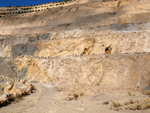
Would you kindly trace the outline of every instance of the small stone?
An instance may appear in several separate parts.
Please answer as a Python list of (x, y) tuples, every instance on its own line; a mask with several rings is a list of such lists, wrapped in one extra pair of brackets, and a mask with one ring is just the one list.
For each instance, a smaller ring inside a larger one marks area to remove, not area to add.
[(21, 90), (17, 89), (16, 92), (17, 93), (21, 96), (22, 94)]
[(22, 80), (21, 78), (20, 83), (25, 84), (26, 81), (23, 79)]
[(31, 83), (27, 82), (25, 82), (25, 85), (30, 86), (32, 86)]
[(18, 98), (20, 95), (18, 93), (14, 92), (14, 94), (13, 92), (14, 98)]
[(9, 100), (13, 100), (14, 99), (14, 95), (13, 94), (9, 94), (8, 99)]
[(30, 91), (32, 92), (30, 93), (35, 93), (36, 90), (34, 89)]
[(4, 94), (8, 94), (9, 92), (12, 88), (13, 87), (13, 83), (11, 83), (7, 82), (6, 86), (4, 88)]
[(27, 94), (26, 93), (26, 90), (25, 89), (21, 89), (22, 96), (23, 95)]
[(29, 88), (26, 89), (26, 94), (31, 94), (31, 89)]
[(65, 100), (69, 101), (74, 100), (74, 97), (70, 96), (72, 97), (66, 97)]
[(7, 94), (3, 94), (0, 98), (0, 101), (2, 105), (5, 105), (8, 101), (8, 95)]
[(105, 105), (109, 104), (109, 101), (106, 101), (102, 103)]
[(118, 111), (119, 111), (119, 108), (116, 108), (113, 110)]
[(0, 100), (7, 100), (8, 95), (7, 94), (3, 94), (0, 98)]

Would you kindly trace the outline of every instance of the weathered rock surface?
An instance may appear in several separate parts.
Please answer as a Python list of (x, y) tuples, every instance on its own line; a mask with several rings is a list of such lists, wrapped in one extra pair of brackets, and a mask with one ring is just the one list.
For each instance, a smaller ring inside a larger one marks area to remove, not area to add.
[[(59, 83), (86, 84), (119, 87), (139, 87), (143, 88), (149, 85), (149, 57), (150, 47), (149, 43), (150, 39), (149, 26), (149, 13), (148, 9), (150, 8), (148, 4), (150, 3), (148, 0), (139, 1), (123, 0), (118, 1), (114, 0), (100, 1), (93, 0), (91, 1), (87, 0), (83, 1), (81, 6), (79, 0), (75, 2), (80, 4), (74, 4), (74, 9), (72, 6), (58, 7), (45, 12), (31, 13), (24, 15), (10, 16), (11, 20), (2, 16), (1, 20), (2, 20), (0, 28), (1, 28), (0, 43), (0, 60), (2, 71), (0, 71), (0, 75), (9, 76), (10, 78), (14, 78), (18, 80), (24, 79), (33, 82), (50, 82)], [(8, 85), (4, 90), (6, 93), (12, 85)], [(29, 16), (32, 18), (21, 19)], [(10, 71), (6, 75), (6, 69)], [(15, 22), (11, 22), (17, 18), (18, 18)], [(9, 75), (10, 72), (13, 75)]]
[[(150, 85), (150, 75), (149, 77), (150, 69), (150, 26), (150, 1), (146, 0), (77, 0), (77, 1), (63, 7), (59, 7), (41, 12), (30, 13), (22, 15), (15, 15), (8, 18), (4, 17), (0, 17), (0, 94), (14, 94), (14, 97), (21, 94), (30, 93), (32, 88), (27, 82), (25, 85), (24, 81), (33, 82), (61, 84), (69, 84), (73, 86), (70, 89), (76, 88), (79, 92), (84, 86), (89, 86), (89, 92), (93, 93), (93, 90), (99, 90), (97, 86), (115, 88), (144, 88)], [(23, 84), (17, 82), (21, 80)]]
[(4, 86), (4, 93), (3, 91), (4, 94), (0, 96), (0, 107), (4, 106), (12, 101), (16, 100), (16, 99), (20, 98), (25, 95), (31, 94), (32, 91), (35, 90), (33, 86), (29, 83), (25, 82), (26, 83), (16, 82), (12, 85), (11, 86), (8, 82), (6, 86)]
[(147, 86), (149, 83), (150, 76), (149, 75), (149, 62), (150, 54), (148, 53), (140, 53), (142, 54), (136, 53), (138, 54), (113, 54), (109, 55), (105, 54), (100, 55), (80, 56), (82, 57), (72, 56), (65, 57), (49, 58), (35, 58), (30, 56), (21, 58), (17, 58), (15, 61), (15, 64), (20, 70), (25, 67), (27, 68), (25, 79), (37, 82), (48, 82), (50, 81), (56, 83), (77, 84), (96, 85), (100, 85), (104, 86), (128, 88), (133, 87), (139, 87), (143, 88)]

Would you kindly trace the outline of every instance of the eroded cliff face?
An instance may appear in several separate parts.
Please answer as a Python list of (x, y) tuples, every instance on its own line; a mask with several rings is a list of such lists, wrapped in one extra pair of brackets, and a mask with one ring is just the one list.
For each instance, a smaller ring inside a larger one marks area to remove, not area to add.
[(150, 77), (149, 74), (149, 54), (113, 54), (109, 55), (103, 54), (101, 55), (92, 55), (79, 57), (71, 56), (66, 57), (50, 58), (35, 58), (30, 56), (26, 57), (18, 58), (15, 61), (15, 65), (19, 68), (17, 69), (21, 70), (26, 67), (27, 69), (25, 79), (37, 82), (48, 82), (59, 83), (74, 84), (95, 85), (108, 86), (129, 88), (134, 88), (135, 86), (140, 87), (146, 87), (149, 82)]
[(106, 53), (107, 49), (111, 48), (110, 54), (111, 53), (133, 53), (146, 52), (146, 53), (150, 52), (150, 46), (149, 41), (150, 43), (149, 35), (150, 37), (150, 32), (148, 31), (137, 31), (129, 32), (109, 31), (99, 31), (95, 29), (91, 30), (77, 30), (62, 32), (58, 32), (34, 36), (30, 37), (31, 36), (26, 36), (23, 38), (17, 37), (16, 39), (14, 38), (1, 39), (1, 52), (0, 56), (3, 57), (15, 57), (23, 55), (30, 55), (40, 57), (45, 57), (68, 56), (73, 55), (77, 56), (88, 55), (101, 54)]
[[(79, 4), (51, 9), (49, 11), (27, 14), (23, 17), (20, 15), (9, 17), (13, 20), (2, 18), (1, 17), (2, 23), (0, 27), (1, 31), (0, 40), (0, 62), (5, 63), (0, 66), (4, 72), (0, 75), (7, 76), (7, 71), (3, 70), (8, 68), (14, 74), (12, 75), (15, 80), (19, 80), (23, 79), (32, 82), (39, 82), (63, 84), (82, 85), (103, 86), (127, 88), (132, 88), (137, 87), (144, 88), (150, 84), (150, 68), (149, 70), (150, 62), (150, 47), (149, 16), (150, 2), (146, 0), (133, 1), (129, 0), (107, 0), (103, 1), (87, 0), (81, 3), (77, 1)], [(7, 62), (11, 62), (14, 66), (9, 66)], [(18, 20), (13, 22), (16, 17)], [(43, 22), (39, 25), (42, 20)], [(24, 17), (28, 18), (23, 19)]]

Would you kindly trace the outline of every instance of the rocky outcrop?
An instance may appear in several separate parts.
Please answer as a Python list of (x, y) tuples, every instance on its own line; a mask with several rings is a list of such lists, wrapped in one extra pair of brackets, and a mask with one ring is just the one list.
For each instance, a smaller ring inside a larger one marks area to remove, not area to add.
[(80, 56), (81, 57), (73, 56), (66, 57), (48, 58), (36, 58), (28, 56), (28, 57), (17, 58), (15, 61), (15, 65), (21, 70), (22, 68), (27, 67), (27, 70), (26, 75), (24, 79), (31, 81), (38, 82), (51, 82), (57, 83), (76, 84), (95, 85), (107, 86), (114, 87), (131, 88), (138, 87), (145, 88), (149, 83), (149, 53), (145, 53), (141, 54), (137, 53), (138, 54), (113, 54), (109, 55), (105, 54), (100, 55)]
[[(64, 7), (59, 7), (42, 12), (30, 13), (23, 16), (22, 15), (12, 16), (8, 18), (1, 17), (0, 36), (0, 75), (3, 85), (0, 85), (0, 93), (10, 93), (14, 90), (17, 91), (14, 87), (18, 87), (15, 81), (25, 80), (29, 82), (39, 82), (63, 84), (75, 84), (85, 86), (87, 85), (92, 86), (104, 86), (122, 88), (144, 88), (150, 84), (149, 69), (150, 61), (150, 35), (149, 31), (150, 27), (149, 25), (150, 15), (149, 11), (150, 7), (150, 2), (147, 0), (95, 0), (85, 0), (81, 1), (77, 0), (73, 6), (69, 5)], [(4, 81), (9, 81), (9, 85), (8, 83)]]
[[(107, 48), (110, 47), (111, 49), (110, 53), (127, 53), (146, 52), (150, 52), (150, 47), (149, 43), (150, 39), (149, 40), (150, 33), (147, 31), (124, 32), (114, 31), (100, 31), (100, 29), (96, 29), (90, 30), (91, 29), (81, 30), (77, 30), (61, 32), (54, 32), (50, 34), (52, 35), (43, 34), (43, 35), (33, 36), (31, 41), (31, 37), (26, 36), (24, 39), (18, 37), (18, 42), (15, 42), (15, 40), (11, 42), (10, 43), (7, 39), (3, 39), (3, 43), (1, 46), (1, 57), (15, 57), (24, 55), (29, 55), (41, 57), (48, 57), (65, 56), (76, 55), (76, 56), (100, 54), (106, 53)], [(43, 38), (37, 38), (41, 36), (42, 37), (43, 36)], [(46, 41), (45, 39), (46, 36)], [(19, 42), (20, 39), (20, 44)]]
[(12, 58), (2, 58), (1, 56), (0, 61), (0, 107), (4, 105), (8, 104), (12, 101), (13, 101), (18, 98), (22, 97), (22, 95), (27, 95), (31, 93), (34, 89), (34, 87), (29, 83), (23, 80), (24, 76), (26, 76), (26, 69), (23, 69), (19, 71), (15, 65), (14, 66), (14, 62)]
[(34, 88), (30, 83), (26, 82), (15, 82), (13, 85), (8, 82), (7, 81), (7, 85), (5, 85), (4, 90), (3, 94), (4, 92), (4, 94), (0, 96), (0, 107), (4, 106), (19, 98), (23, 98), (21, 97), (24, 96), (30, 94), (35, 90)]

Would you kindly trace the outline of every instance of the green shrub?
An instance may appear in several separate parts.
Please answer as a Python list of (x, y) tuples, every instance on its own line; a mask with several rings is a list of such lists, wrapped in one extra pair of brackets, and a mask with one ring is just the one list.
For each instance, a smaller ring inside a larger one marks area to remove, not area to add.
[(133, 102), (132, 98), (129, 100), (130, 104), (134, 104), (134, 100)]
[(117, 107), (121, 106), (120, 103), (115, 103), (113, 100), (112, 105), (114, 108)]
[(128, 92), (129, 96), (132, 96), (130, 92)]
[(74, 93), (73, 95), (75, 99), (76, 101), (79, 96), (78, 94)]

